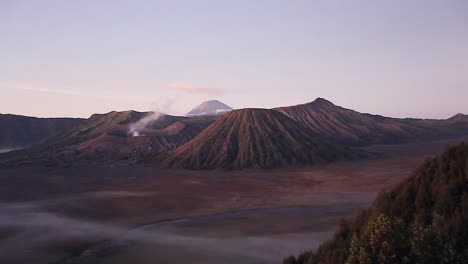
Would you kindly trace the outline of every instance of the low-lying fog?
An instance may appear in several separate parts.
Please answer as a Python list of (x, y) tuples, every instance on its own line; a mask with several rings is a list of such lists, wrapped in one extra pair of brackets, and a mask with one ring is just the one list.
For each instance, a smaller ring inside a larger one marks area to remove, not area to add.
[(193, 263), (226, 263), (242, 261), (244, 263), (269, 263), (276, 262), (286, 255), (314, 247), (331, 235), (341, 217), (350, 214), (356, 207), (364, 207), (368, 205), (362, 197), (355, 200), (330, 206), (296, 207), (249, 210), (166, 221), (137, 228), (102, 223), (98, 221), (73, 217), (49, 211), (55, 205), (78, 201), (84, 197), (105, 198), (145, 197), (153, 194), (122, 191), (96, 192), (70, 196), (64, 198), (22, 203), (0, 203), (0, 263), (62, 263), (71, 256), (80, 263), (129, 263), (138, 259), (138, 263), (166, 263), (175, 259), (179, 261)]
[(21, 148), (0, 148), (0, 153), (4, 153), (20, 149)]

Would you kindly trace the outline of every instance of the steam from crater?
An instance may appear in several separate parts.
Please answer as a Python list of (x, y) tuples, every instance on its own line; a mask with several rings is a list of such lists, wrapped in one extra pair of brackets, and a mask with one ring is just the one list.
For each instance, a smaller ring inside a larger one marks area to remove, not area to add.
[(142, 118), (135, 123), (132, 124), (129, 129), (129, 133), (128, 134), (134, 137), (138, 136), (142, 136), (144, 135), (144, 131), (150, 123), (151, 123), (158, 120), (161, 116), (165, 115), (165, 114), (158, 112), (153, 112)]
[(143, 136), (145, 135), (145, 131), (150, 124), (156, 121), (161, 117), (165, 115), (163, 112), (171, 111), (171, 107), (174, 103), (174, 99), (168, 99), (161, 102), (156, 102), (152, 103), (152, 108), (156, 110), (155, 111), (150, 113), (136, 122), (130, 125), (128, 132), (128, 135), (134, 137)]

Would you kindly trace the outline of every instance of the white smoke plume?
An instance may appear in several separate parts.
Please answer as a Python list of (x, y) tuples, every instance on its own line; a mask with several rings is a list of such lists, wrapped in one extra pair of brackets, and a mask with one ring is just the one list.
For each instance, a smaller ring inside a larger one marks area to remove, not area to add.
[(128, 134), (129, 135), (134, 137), (138, 136), (142, 136), (144, 135), (144, 131), (147, 127), (147, 126), (156, 121), (161, 117), (165, 115), (167, 115), (163, 113), (166, 112), (171, 111), (172, 106), (174, 103), (174, 99), (172, 98), (170, 99), (169, 99), (152, 103), (152, 109), (155, 109), (155, 111), (151, 112), (146, 116), (142, 118), (135, 123), (132, 124), (129, 129)]
[(158, 112), (153, 112), (138, 121), (130, 126), (128, 134), (135, 137), (135, 136), (139, 136), (143, 135), (142, 131), (143, 132), (149, 124), (153, 122), (158, 120), (158, 119), (165, 114)]

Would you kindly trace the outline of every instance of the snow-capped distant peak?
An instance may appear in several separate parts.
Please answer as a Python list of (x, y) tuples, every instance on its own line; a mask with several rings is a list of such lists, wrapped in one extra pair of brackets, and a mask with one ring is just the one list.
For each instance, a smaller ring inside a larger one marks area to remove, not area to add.
[(227, 112), (233, 110), (231, 107), (217, 100), (209, 100), (211, 101), (206, 101), (202, 103), (187, 113), (187, 116), (208, 115), (219, 115)]

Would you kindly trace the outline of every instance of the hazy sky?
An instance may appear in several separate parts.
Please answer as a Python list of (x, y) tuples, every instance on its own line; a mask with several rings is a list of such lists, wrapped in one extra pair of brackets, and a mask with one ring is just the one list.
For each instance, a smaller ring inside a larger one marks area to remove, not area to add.
[(116, 110), (161, 110), (176, 114), (185, 113), (205, 99), (218, 99), (236, 108), (251, 107), (274, 107), (309, 102), (318, 97), (324, 97), (339, 105), (360, 111), (398, 117), (423, 117), (444, 118), (460, 112), (468, 113), (468, 0), (433, 0), (299, 1), (292, 0), (174, 1), (131, 1), (101, 0), (60, 1), (38, 0), (34, 1), (0, 0), (0, 112), (39, 116), (67, 116), (86, 117), (96, 112), (101, 113)]

